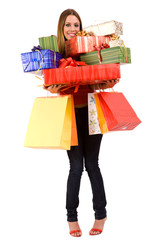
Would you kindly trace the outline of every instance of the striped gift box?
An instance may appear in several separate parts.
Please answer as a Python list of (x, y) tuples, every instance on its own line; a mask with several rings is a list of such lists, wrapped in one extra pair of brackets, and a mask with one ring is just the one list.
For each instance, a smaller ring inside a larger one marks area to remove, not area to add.
[(50, 35), (52, 36), (44, 37), (39, 38), (39, 43), (43, 50), (44, 49), (48, 49), (52, 50), (56, 52), (59, 52), (57, 40), (57, 37), (54, 35)]
[(58, 84), (75, 85), (77, 84), (82, 85), (98, 83), (108, 80), (116, 79), (121, 77), (120, 72), (120, 64), (98, 64), (100, 65), (85, 66), (71, 67), (63, 68), (49, 69), (45, 69), (43, 70), (44, 80), (44, 85), (47, 86), (54, 84)]
[(82, 54), (80, 57), (81, 61), (84, 61), (86, 64), (91, 65), (96, 65), (100, 64), (99, 57), (101, 58), (101, 62), (102, 64), (115, 63), (131, 63), (131, 57), (130, 48), (121, 47), (117, 46), (118, 47), (109, 48), (100, 50), (100, 52), (96, 51), (88, 53)]
[(56, 68), (60, 65), (58, 63), (61, 58), (62, 60), (62, 55), (51, 50), (47, 49), (47, 50), (36, 51), (24, 53), (21, 54), (21, 58), (24, 72), (28, 72), (33, 71), (44, 69)]
[(112, 37), (98, 36), (77, 36), (73, 38), (72, 38), (65, 42), (65, 52), (67, 57), (70, 56), (74, 56), (79, 55), (83, 53), (91, 52), (97, 50), (97, 48), (102, 46), (104, 45), (108, 45), (109, 48), (109, 42), (111, 38)]

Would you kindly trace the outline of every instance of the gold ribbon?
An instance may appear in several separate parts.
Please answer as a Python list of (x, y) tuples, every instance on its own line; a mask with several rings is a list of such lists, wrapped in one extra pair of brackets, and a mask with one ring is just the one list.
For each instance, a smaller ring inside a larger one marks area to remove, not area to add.
[(121, 37), (120, 36), (116, 34), (112, 36), (111, 39), (112, 40), (117, 40)]
[(38, 52), (39, 52), (42, 58), (42, 59), (41, 63), (38, 69), (35, 73), (35, 78), (36, 76), (39, 80), (40, 79), (37, 75), (37, 74), (40, 70), (41, 66), (42, 68), (43, 61), (43, 57), (42, 53), (38, 50), (34, 50)]
[(125, 46), (124, 41), (119, 38), (121, 37), (117, 34), (116, 34), (112, 36), (111, 35), (111, 39), (112, 41), (117, 40), (121, 40), (122, 42), (122, 46), (126, 47)]
[[(41, 68), (43, 63), (43, 57), (42, 53), (38, 50), (34, 50), (37, 51), (41, 54), (42, 60), (39, 68), (35, 73), (35, 77), (38, 78), (38, 79), (43, 81), (43, 78), (42, 78), (38, 76), (37, 75)], [(54, 64), (55, 68), (57, 68), (56, 65), (56, 52), (50, 49), (49, 50), (54, 52)], [(42, 86), (44, 85), (38, 85), (38, 87)]]

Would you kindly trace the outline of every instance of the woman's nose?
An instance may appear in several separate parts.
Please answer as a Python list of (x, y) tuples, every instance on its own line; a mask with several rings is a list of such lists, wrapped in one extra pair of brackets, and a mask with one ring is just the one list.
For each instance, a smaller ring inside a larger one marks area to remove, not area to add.
[(70, 30), (73, 31), (77, 30), (75, 29), (77, 28), (73, 25), (72, 24)]

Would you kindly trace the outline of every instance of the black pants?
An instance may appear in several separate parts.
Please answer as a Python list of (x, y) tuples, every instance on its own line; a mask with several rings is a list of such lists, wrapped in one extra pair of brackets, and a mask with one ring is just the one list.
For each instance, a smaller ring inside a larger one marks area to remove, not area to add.
[(93, 197), (93, 208), (95, 212), (95, 219), (102, 219), (106, 217), (106, 210), (105, 208), (107, 203), (106, 200), (104, 186), (102, 177), (98, 163), (98, 159), (101, 141), (103, 135), (99, 134), (95, 135), (89, 135), (88, 130), (88, 107), (82, 108), (75, 108), (77, 127), (79, 145), (71, 147), (71, 150), (67, 151), (70, 162), (70, 170), (68, 178), (67, 187), (66, 210), (67, 208), (67, 220), (71, 222), (78, 221), (77, 216), (77, 210), (79, 203), (79, 195), (80, 183), (83, 170), (84, 164), (90, 180), (92, 189)]

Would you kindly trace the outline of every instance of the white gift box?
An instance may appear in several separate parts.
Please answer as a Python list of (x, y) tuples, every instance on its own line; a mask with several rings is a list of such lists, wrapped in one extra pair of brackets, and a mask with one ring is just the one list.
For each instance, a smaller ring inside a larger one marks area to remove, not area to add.
[(110, 21), (94, 25), (88, 26), (90, 27), (85, 27), (84, 30), (88, 32), (92, 32), (95, 36), (101, 36), (110, 35), (114, 34), (123, 35), (123, 24), (120, 22), (116, 21), (112, 20), (114, 21)]

